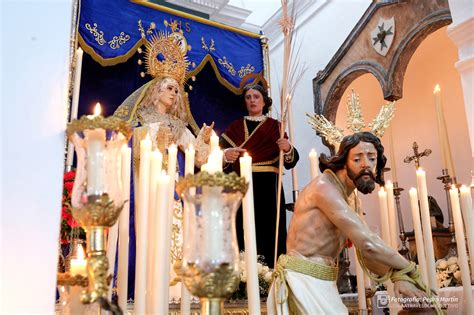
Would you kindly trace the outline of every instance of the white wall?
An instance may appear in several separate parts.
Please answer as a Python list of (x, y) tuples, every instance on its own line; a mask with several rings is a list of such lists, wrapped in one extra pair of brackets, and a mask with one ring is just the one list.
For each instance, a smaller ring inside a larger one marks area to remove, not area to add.
[[(299, 62), (306, 63), (308, 69), (298, 84), (293, 99), (293, 111), (294, 143), (300, 154), (300, 160), (296, 167), (299, 181), (298, 185), (299, 191), (309, 183), (310, 177), (309, 159), (308, 155), (312, 147), (319, 152), (328, 152), (326, 147), (322, 144), (320, 139), (309, 125), (305, 113), (314, 113), (314, 101), (312, 85), (312, 80), (316, 75), (318, 71), (322, 71), (370, 4), (369, 0), (346, 1), (342, 0), (322, 0), (318, 1), (298, 0), (297, 4), (303, 6), (304, 10), (298, 15), (296, 20), (297, 34), (295, 42), (295, 48), (301, 47)], [(278, 33), (278, 17), (276, 14), (264, 27), (264, 33), (269, 35), (270, 59), (271, 91), (274, 104), (273, 108), (279, 113), (280, 104), (279, 99), (279, 92), (282, 75), (283, 49), (281, 32)], [(291, 172), (287, 171), (284, 180), (284, 186), (287, 203), (292, 200)]]
[(54, 313), (54, 308), (62, 181), (64, 140), (66, 117), (66, 89), (68, 69), (69, 39), (71, 12), (71, 1), (24, 1), (13, 0), (1, 2), (1, 90), (1, 213), (1, 280), (0, 313)]

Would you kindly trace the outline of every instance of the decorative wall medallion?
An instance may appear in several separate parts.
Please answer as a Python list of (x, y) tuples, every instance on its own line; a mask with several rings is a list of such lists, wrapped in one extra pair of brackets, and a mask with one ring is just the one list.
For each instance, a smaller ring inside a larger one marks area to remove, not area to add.
[(371, 44), (377, 53), (385, 57), (390, 48), (394, 38), (395, 32), (395, 22), (394, 17), (387, 20), (380, 18), (378, 22), (376, 27), (371, 31), (370, 36)]

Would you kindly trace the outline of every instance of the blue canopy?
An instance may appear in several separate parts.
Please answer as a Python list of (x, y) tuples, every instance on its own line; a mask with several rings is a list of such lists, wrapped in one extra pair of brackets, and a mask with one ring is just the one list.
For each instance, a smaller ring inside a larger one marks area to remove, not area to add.
[(208, 61), (213, 68), (220, 83), (236, 94), (242, 93), (240, 83), (243, 77), (251, 73), (258, 74), (263, 74), (263, 59), (260, 35), (241, 30), (164, 7), (147, 1), (109, 0), (81, 0), (78, 32), (80, 45), (94, 60), (104, 66), (116, 65), (125, 62), (135, 54), (138, 48), (155, 32), (164, 31), (170, 33), (182, 31), (187, 44), (191, 48), (188, 52), (188, 58), (193, 66), (189, 70), (188, 77), (194, 76), (201, 71)]

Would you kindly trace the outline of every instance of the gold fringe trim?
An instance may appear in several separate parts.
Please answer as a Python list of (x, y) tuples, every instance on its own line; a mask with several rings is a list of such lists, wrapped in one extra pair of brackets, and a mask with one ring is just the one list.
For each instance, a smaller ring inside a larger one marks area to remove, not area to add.
[(91, 56), (93, 60), (97, 62), (101, 65), (105, 67), (106, 66), (112, 66), (121, 63), (125, 62), (129, 59), (136, 53), (138, 48), (146, 43), (146, 39), (142, 38), (126, 53), (122, 55), (112, 58), (104, 58), (95, 52), (93, 48), (89, 46), (78, 32), (78, 40), (82, 49)]

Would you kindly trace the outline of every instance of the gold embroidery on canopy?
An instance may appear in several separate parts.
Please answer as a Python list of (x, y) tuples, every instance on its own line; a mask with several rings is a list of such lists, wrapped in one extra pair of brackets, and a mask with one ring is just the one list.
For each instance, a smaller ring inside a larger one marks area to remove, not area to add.
[(109, 47), (113, 49), (117, 49), (119, 48), (130, 39), (130, 37), (129, 35), (124, 33), (125, 32), (121, 32), (119, 36), (113, 36), (112, 40), (109, 41)]
[(91, 35), (92, 33), (94, 37), (96, 42), (100, 45), (104, 45), (106, 41), (104, 39), (104, 33), (103, 31), (99, 31), (97, 30), (98, 26), (96, 23), (93, 23), (93, 28), (89, 23), (85, 23), (85, 25), (86, 29), (90, 31)]
[(201, 37), (202, 48), (207, 51), (209, 52), (210, 51), (215, 51), (215, 43), (213, 38), (211, 38), (211, 42), (209, 48), (207, 45), (205, 41), (204, 37)]
[(227, 61), (226, 56), (224, 56), (223, 59), (219, 58), (218, 60), (219, 64), (223, 65), (233, 77), (234, 76), (236, 75), (236, 72), (233, 66), (233, 64)]
[(146, 32), (146, 34), (144, 28), (142, 24), (142, 19), (138, 20), (138, 29), (140, 33), (142, 38), (144, 38), (147, 36), (144, 34), (150, 35), (154, 32), (153, 31), (156, 27), (156, 26), (155, 22), (151, 22)]
[(242, 66), (240, 70), (238, 71), (240, 79), (247, 75), (254, 72), (255, 71), (255, 67), (249, 64), (248, 63), (246, 67)]

